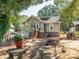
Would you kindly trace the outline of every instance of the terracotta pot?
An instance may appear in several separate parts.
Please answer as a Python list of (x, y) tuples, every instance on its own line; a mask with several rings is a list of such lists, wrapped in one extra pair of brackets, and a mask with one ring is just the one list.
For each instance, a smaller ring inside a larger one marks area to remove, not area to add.
[(24, 46), (24, 41), (22, 39), (21, 41), (17, 41), (16, 43), (16, 47), (19, 48), (23, 48)]

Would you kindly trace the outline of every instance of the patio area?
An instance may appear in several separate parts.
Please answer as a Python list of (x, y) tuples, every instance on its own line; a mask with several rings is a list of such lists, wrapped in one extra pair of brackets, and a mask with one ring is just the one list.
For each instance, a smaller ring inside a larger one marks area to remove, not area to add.
[[(55, 46), (57, 47), (49, 45), (45, 46), (42, 45), (45, 43), (42, 43), (46, 40), (42, 39), (38, 40), (38, 39), (34, 41), (30, 40), (26, 40), (26, 44), (24, 45), (29, 46), (30, 46), (28, 49), (26, 54), (24, 58), (25, 59), (28, 57), (28, 59), (31, 59), (27, 56), (29, 56), (29, 53), (31, 53), (32, 48), (33, 50), (37, 48), (39, 44), (40, 48), (38, 49), (40, 49), (46, 54), (48, 54), (46, 55), (51, 58), (48, 59), (53, 59), (57, 58), (62, 59), (74, 59), (79, 58), (79, 46), (78, 48), (79, 44), (79, 40), (60, 40), (60, 42)], [(8, 53), (6, 53), (8, 49), (15, 48), (17, 47), (14, 46), (7, 46), (9, 47), (4, 47), (0, 49), (0, 59), (7, 59), (9, 57)], [(37, 53), (36, 53), (37, 55), (39, 54)], [(55, 54), (56, 54), (56, 55), (55, 56)], [(16, 59), (16, 58), (15, 57), (15, 59)], [(45, 56), (45, 57), (46, 57), (46, 56)]]

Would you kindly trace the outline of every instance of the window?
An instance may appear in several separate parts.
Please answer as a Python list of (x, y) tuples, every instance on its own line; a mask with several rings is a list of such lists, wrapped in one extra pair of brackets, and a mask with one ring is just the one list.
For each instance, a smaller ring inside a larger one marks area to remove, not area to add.
[(33, 28), (35, 28), (35, 25), (33, 25)]
[(53, 29), (52, 25), (51, 27), (51, 31)]
[(35, 24), (32, 24), (31, 26), (32, 30), (35, 30), (35, 26), (36, 28)]
[(39, 26), (39, 25), (37, 24), (36, 26), (38, 30)]
[(76, 27), (76, 31), (79, 31), (79, 25), (76, 25), (75, 29)]

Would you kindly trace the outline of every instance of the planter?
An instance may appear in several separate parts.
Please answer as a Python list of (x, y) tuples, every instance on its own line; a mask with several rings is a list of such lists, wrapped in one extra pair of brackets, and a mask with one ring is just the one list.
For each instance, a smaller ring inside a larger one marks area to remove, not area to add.
[(22, 40), (20, 41), (16, 41), (15, 43), (17, 48), (24, 48), (24, 41)]

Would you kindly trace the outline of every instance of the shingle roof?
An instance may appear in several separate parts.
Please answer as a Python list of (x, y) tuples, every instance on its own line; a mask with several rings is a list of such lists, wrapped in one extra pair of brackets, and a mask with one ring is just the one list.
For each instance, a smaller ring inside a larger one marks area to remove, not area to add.
[(43, 22), (48, 23), (58, 23), (59, 22), (59, 18), (61, 17), (57, 16), (51, 16), (48, 20), (44, 20)]
[(71, 22), (75, 25), (78, 25), (79, 23), (79, 21), (73, 21)]
[(26, 23), (29, 19), (33, 18), (39, 20), (40, 22), (47, 23), (60, 23), (59, 20), (60, 17), (58, 16), (52, 16), (48, 18), (50, 19), (46, 20), (41, 20), (38, 18), (32, 15), (33, 16), (31, 16), (24, 22)]
[(32, 19), (36, 19), (40, 21), (42, 21), (36, 17), (32, 15), (26, 19), (23, 23), (23, 24), (27, 22), (28, 20)]

